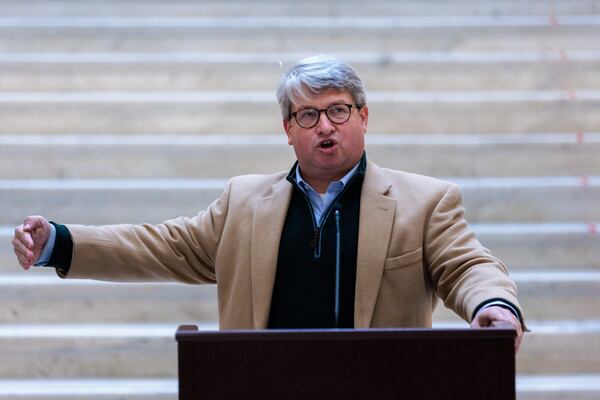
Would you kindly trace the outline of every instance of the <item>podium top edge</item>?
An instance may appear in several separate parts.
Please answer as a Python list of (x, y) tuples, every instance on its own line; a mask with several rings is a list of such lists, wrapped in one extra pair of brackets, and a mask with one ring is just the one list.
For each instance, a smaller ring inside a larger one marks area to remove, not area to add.
[(248, 340), (252, 341), (269, 340), (345, 340), (411, 340), (416, 338), (433, 340), (446, 339), (514, 339), (517, 334), (514, 330), (502, 328), (492, 328), (474, 329), (470, 328), (458, 329), (406, 328), (379, 328), (357, 329), (266, 329), (248, 330), (244, 329), (238, 330), (200, 331), (196, 325), (183, 325), (178, 327), (175, 337), (179, 340), (221, 341), (225, 340), (238, 341)]

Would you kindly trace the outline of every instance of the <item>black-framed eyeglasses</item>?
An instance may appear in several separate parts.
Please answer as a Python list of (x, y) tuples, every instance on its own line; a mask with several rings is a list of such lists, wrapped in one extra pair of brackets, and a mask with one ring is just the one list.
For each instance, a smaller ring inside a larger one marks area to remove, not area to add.
[(337, 124), (341, 124), (345, 122), (349, 119), (351, 114), (352, 104), (334, 104), (325, 109), (307, 108), (291, 113), (300, 127), (307, 129), (311, 128), (317, 125), (320, 119), (321, 113), (325, 112), (326, 115), (330, 122)]

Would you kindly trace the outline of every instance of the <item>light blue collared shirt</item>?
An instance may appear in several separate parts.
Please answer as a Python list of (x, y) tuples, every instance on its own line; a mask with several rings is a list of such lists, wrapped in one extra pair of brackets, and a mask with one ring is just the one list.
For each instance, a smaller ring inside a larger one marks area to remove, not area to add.
[(56, 237), (56, 229), (54, 225), (50, 224), (51, 231), (48, 239), (43, 249), (35, 263), (34, 266), (46, 266), (49, 261), (53, 251)]
[(334, 201), (342, 191), (346, 185), (355, 174), (361, 162), (359, 162), (343, 177), (338, 181), (331, 182), (328, 186), (325, 194), (319, 194), (302, 178), (299, 166), (296, 169), (296, 182), (301, 189), (307, 196), (311, 204), (317, 226), (320, 227), (322, 223), (321, 219), (328, 209), (330, 208)]

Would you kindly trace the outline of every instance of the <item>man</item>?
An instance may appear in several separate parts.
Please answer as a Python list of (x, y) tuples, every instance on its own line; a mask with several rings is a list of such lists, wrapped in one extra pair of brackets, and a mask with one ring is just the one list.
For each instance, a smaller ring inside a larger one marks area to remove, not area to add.
[[(33, 263), (54, 266), (61, 277), (124, 281), (178, 281), (190, 283), (217, 283), (221, 329), (249, 328), (390, 327), (430, 327), (437, 297), (474, 327), (509, 325), (517, 331), (516, 351), (521, 343), (523, 320), (513, 281), (508, 276), (505, 266), (482, 247), (468, 228), (461, 203), (461, 192), (452, 184), (427, 177), (381, 168), (366, 158), (364, 141), (369, 115), (363, 83), (349, 66), (331, 57), (320, 56), (303, 59), (284, 74), (277, 91), (285, 131), (299, 161), (289, 171), (266, 176), (244, 176), (231, 179), (220, 198), (195, 217), (170, 220), (158, 225), (122, 225), (98, 227), (51, 224), (43, 217), (29, 217), (15, 231), (13, 245), (20, 264), (27, 270)], [(339, 286), (335, 279), (338, 256), (340, 268)]]

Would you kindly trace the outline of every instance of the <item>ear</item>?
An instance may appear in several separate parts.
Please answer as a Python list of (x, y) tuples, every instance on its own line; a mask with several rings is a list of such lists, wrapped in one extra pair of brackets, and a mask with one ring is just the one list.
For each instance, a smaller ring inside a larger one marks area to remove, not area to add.
[(292, 125), (291, 120), (289, 120), (283, 119), (283, 127), (285, 131), (288, 138), (288, 143), (289, 145), (293, 145), (292, 135), (291, 128), (292, 130)]
[(368, 117), (369, 113), (368, 106), (366, 105), (359, 110), (359, 116), (361, 119), (361, 125), (364, 131), (363, 133), (366, 133), (368, 124)]

